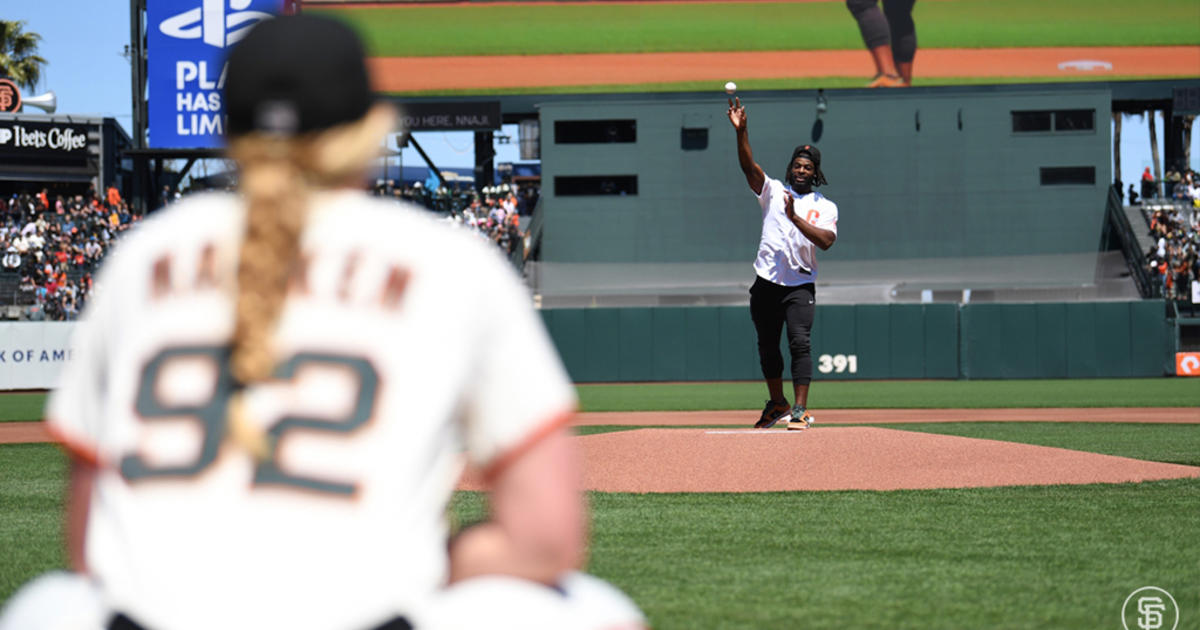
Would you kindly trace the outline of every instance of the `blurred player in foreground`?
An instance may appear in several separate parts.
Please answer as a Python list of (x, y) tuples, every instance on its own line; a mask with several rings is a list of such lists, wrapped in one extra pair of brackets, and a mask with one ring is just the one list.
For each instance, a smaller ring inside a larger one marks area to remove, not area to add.
[[(729, 99), (728, 116), (735, 130), (739, 165), (762, 210), (762, 232), (754, 266), (756, 278), (750, 290), (750, 311), (756, 330), (760, 365), (770, 396), (754, 428), (769, 428), (785, 420), (789, 430), (806, 430), (814, 420), (806, 407), (812, 372), (810, 336), (815, 314), (815, 283), (818, 271), (816, 249), (828, 250), (837, 238), (838, 207), (813, 188), (827, 183), (821, 169), (821, 154), (817, 148), (807, 144), (796, 147), (788, 164), (785, 182), (768, 177), (753, 157), (748, 134), (748, 116), (739, 98)], [(786, 322), (795, 405), (789, 408), (782, 384), (783, 358), (780, 349), (780, 336)]]
[[(575, 572), (585, 557), (585, 518), (578, 460), (565, 427), (575, 405), (574, 391), (519, 281), (491, 246), (437, 224), (418, 209), (373, 199), (358, 189), (395, 118), (394, 108), (371, 95), (361, 44), (351, 30), (329, 19), (297, 15), (263, 22), (232, 50), (227, 72), (228, 151), (240, 167), (239, 193), (194, 196), (151, 217), (106, 263), (97, 297), (77, 330), (72, 361), (48, 406), (48, 426), (72, 455), (68, 516), (69, 554), (75, 573), (46, 576), (17, 595), (0, 628), (39, 628), (39, 602), (95, 617), (87, 627), (162, 630), (261, 628), (352, 630), (457, 627), (438, 607), (447, 596), (470, 605), (471, 595), (444, 585), (490, 578), (535, 593), (567, 593), (554, 603), (571, 619), (569, 582), (556, 590), (538, 585), (582, 578), (581, 598), (601, 584), (601, 602), (619, 600), (611, 586)], [(460, 474), (463, 450), (490, 482), (490, 520), (461, 532), (447, 547), (446, 506)], [(625, 601), (627, 617), (640, 621), (640, 613)]]

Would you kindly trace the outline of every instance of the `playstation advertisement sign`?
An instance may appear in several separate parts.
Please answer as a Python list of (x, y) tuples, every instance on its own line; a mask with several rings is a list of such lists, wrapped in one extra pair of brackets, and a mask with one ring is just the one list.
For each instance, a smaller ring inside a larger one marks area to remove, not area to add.
[(283, 13), (288, 0), (146, 0), (148, 107), (148, 146), (152, 148), (217, 148), (223, 145), (225, 114), (223, 103), (224, 67), (229, 50), (257, 23)]

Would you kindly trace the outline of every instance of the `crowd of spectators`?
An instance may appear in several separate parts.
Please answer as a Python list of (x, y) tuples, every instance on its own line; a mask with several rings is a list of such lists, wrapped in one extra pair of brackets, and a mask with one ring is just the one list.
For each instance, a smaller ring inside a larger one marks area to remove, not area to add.
[(1196, 208), (1200, 208), (1200, 174), (1187, 169), (1179, 170), (1172, 169), (1167, 172), (1164, 182), (1165, 194), (1169, 198), (1189, 204)]
[(1168, 168), (1162, 180), (1156, 180), (1147, 166), (1142, 175), (1140, 194), (1133, 184), (1129, 184), (1127, 191), (1123, 191), (1121, 182), (1117, 181), (1114, 185), (1116, 191), (1123, 201), (1127, 194), (1129, 205), (1138, 205), (1147, 200), (1154, 199), (1166, 199), (1191, 205), (1196, 208), (1200, 208), (1200, 174), (1187, 168)]
[[(443, 184), (432, 175), (426, 182), (416, 182), (399, 185), (393, 180), (378, 180), (373, 189), (373, 195), (409, 202), (427, 209), (436, 215), (459, 226), (471, 229), (495, 243), (507, 255), (512, 255), (527, 236), (520, 228), (521, 218), (532, 214), (540, 195), (537, 187), (505, 183), (476, 190), (459, 182)], [(232, 182), (223, 181), (223, 187), (232, 191)], [(191, 188), (186, 194), (198, 192), (201, 188)], [(164, 203), (169, 201), (168, 191), (164, 191)]]
[(1157, 209), (1150, 216), (1150, 234), (1154, 243), (1146, 255), (1147, 266), (1152, 278), (1162, 290), (1164, 298), (1188, 301), (1192, 300), (1192, 283), (1200, 280), (1200, 213), (1194, 208), (1176, 205), (1169, 209)]
[(419, 182), (409, 186), (392, 188), (384, 183), (376, 187), (375, 194), (406, 200), (425, 207), (438, 214), (456, 225), (474, 230), (497, 245), (505, 254), (511, 256), (527, 235), (520, 227), (520, 217), (532, 214), (538, 198), (538, 190), (533, 187), (523, 187), (507, 184), (483, 188), (478, 191), (468, 189), (426, 186)]
[(92, 292), (92, 273), (119, 236), (140, 218), (133, 214), (115, 187), (111, 187), (103, 194), (51, 195), (46, 188), (35, 194), (22, 193), (0, 198), (0, 277), (9, 280), (1, 285), (9, 295), (0, 296), (0, 303), (22, 306), (22, 319), (59, 321), (75, 319)]
[[(114, 186), (102, 194), (51, 194), (47, 188), (35, 193), (18, 193), (0, 197), (0, 291), (0, 305), (20, 306), (20, 319), (59, 321), (76, 319), (93, 289), (93, 272), (121, 234), (136, 224), (141, 217), (134, 214)], [(495, 243), (505, 254), (512, 255), (525, 236), (520, 227), (520, 216), (531, 214), (537, 199), (536, 187), (521, 188), (508, 184), (476, 190), (440, 186), (431, 190), (419, 183), (402, 187), (376, 186), (375, 194), (409, 201), (427, 208), (455, 224), (474, 231)], [(177, 199), (180, 195), (165, 189), (162, 204)]]

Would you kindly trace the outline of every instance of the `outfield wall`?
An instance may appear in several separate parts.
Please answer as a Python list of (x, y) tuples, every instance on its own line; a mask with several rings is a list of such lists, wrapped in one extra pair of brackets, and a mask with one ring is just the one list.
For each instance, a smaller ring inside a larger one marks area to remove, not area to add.
[[(960, 379), (1151, 377), (1173, 373), (1171, 337), (1161, 300), (1126, 302), (1007, 304), (964, 304), (818, 305), (813, 334), (814, 378), (819, 379)], [(579, 382), (758, 380), (760, 376), (753, 324), (745, 306), (557, 309), (542, 311), (543, 319), (574, 381)]]
[[(819, 379), (958, 379), (1155, 377), (1174, 373), (1174, 329), (1168, 324), (1162, 299), (1131, 302), (817, 305), (813, 334), (814, 378)], [(539, 312), (574, 382), (724, 381), (760, 379), (755, 332), (746, 306), (548, 309)], [(53, 388), (70, 354), (71, 322), (0, 323), (0, 390)]]

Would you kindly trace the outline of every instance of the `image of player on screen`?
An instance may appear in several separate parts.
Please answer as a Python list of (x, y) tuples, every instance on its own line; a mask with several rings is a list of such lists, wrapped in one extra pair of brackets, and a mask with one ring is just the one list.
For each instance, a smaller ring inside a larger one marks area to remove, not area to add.
[[(867, 87), (905, 87), (912, 84), (913, 74), (913, 65), (917, 49), (917, 40), (915, 24), (911, 14), (916, 0), (847, 0), (846, 6), (856, 20), (863, 40), (871, 56), (877, 73)], [(879, 6), (881, 1), (883, 6), (882, 11)]]

